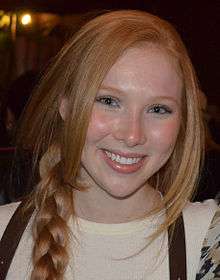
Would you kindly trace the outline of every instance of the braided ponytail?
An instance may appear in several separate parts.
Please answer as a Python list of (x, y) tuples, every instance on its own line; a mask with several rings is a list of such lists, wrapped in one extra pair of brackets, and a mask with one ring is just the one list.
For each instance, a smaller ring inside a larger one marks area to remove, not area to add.
[[(35, 198), (35, 203), (37, 211), (33, 224), (33, 235), (35, 243), (33, 251), (33, 269), (31, 277), (31, 280), (44, 280), (48, 279), (53, 280), (62, 280), (69, 260), (68, 254), (69, 240), (70, 232), (67, 223), (73, 211), (72, 190), (62, 182), (61, 175), (61, 163), (59, 157), (53, 147), (43, 157), (40, 162), (40, 172), (41, 180), (38, 186)], [(51, 161), (52, 157), (54, 161)]]

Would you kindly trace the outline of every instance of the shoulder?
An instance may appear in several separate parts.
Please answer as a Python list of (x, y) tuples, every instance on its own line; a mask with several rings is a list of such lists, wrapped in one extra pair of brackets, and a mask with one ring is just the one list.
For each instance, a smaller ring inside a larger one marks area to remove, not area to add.
[(17, 203), (12, 203), (0, 206), (0, 240), (2, 236), (7, 225), (14, 213), (18, 206), (19, 206), (20, 202), (15, 202)]
[(195, 203), (188, 202), (186, 206), (183, 210), (183, 212), (184, 222), (196, 228), (197, 227), (201, 228), (203, 226), (207, 228), (210, 224), (212, 219), (216, 212), (219, 208), (216, 201), (212, 199), (209, 199), (202, 202), (193, 202)]
[(189, 211), (187, 210), (193, 211), (197, 211), (195, 212), (202, 211), (210, 211), (215, 212), (219, 207), (216, 200), (212, 199), (208, 199), (201, 202), (189, 202), (187, 203), (185, 209), (184, 207), (184, 211)]
[(185, 226), (186, 238), (188, 239), (199, 238), (202, 242), (204, 239), (207, 231), (216, 212), (219, 208), (216, 201), (212, 199), (208, 199), (203, 202), (197, 202), (191, 203), (189, 202), (183, 210), (184, 226)]
[(196, 280), (197, 279), (205, 280), (212, 279), (219, 279), (220, 275), (220, 207), (216, 212), (212, 220), (209, 228), (206, 234), (201, 252), (201, 256), (198, 271)]
[(208, 200), (201, 202), (187, 203), (186, 207), (183, 209), (183, 213), (185, 233), (186, 250), (187, 256), (187, 270), (189, 275), (195, 279), (196, 272), (198, 265), (200, 257), (201, 248), (202, 248), (205, 237), (211, 222), (218, 208), (217, 203), (213, 200)]

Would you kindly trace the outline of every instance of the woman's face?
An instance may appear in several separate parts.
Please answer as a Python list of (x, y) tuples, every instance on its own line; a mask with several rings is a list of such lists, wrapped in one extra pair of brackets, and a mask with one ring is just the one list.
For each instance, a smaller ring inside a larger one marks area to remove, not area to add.
[(96, 188), (96, 192), (107, 194), (113, 197), (121, 199), (130, 196), (147, 186), (146, 181), (154, 174), (167, 162), (174, 148), (179, 130), (181, 118), (181, 103), (182, 81), (178, 74), (177, 68), (171, 58), (164, 52), (158, 48), (150, 46), (135, 48), (128, 49), (116, 62), (106, 76), (96, 97), (82, 155), (81, 166), (81, 174), (83, 181), (92, 188)]

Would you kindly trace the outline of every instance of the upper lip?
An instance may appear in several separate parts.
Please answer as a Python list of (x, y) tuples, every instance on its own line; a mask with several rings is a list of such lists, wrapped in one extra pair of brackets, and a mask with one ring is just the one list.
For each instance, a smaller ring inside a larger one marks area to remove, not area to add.
[(104, 149), (102, 150), (107, 151), (111, 153), (116, 154), (123, 157), (132, 158), (141, 158), (146, 156), (146, 154), (138, 153), (128, 152), (124, 152), (116, 150), (110, 149)]

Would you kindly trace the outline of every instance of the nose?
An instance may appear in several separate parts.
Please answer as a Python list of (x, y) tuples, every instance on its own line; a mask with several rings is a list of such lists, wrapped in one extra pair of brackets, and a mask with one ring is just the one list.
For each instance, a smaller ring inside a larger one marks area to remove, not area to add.
[(141, 114), (137, 114), (136, 113), (132, 114), (129, 114), (129, 116), (127, 115), (120, 118), (117, 123), (114, 130), (114, 136), (116, 140), (122, 141), (129, 147), (131, 147), (139, 145), (143, 145), (146, 141), (146, 132), (144, 128), (143, 121)]

